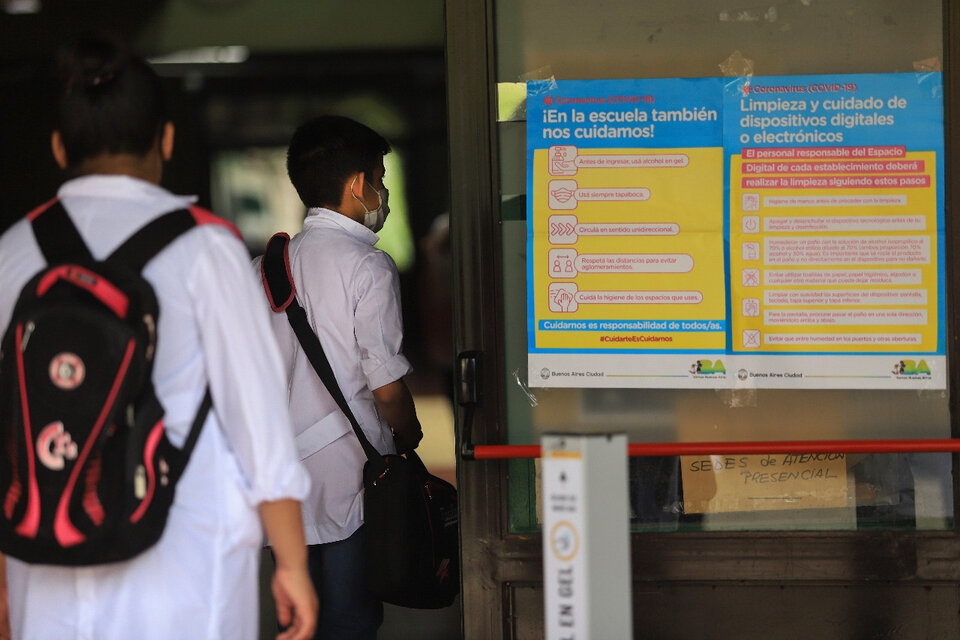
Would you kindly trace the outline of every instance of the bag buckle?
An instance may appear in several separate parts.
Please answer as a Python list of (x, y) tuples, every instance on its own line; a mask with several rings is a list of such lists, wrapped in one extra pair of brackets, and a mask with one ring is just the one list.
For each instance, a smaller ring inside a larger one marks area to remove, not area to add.
[(373, 486), (376, 486), (378, 481), (382, 480), (388, 473), (391, 467), (387, 466), (386, 467), (382, 473), (373, 481)]

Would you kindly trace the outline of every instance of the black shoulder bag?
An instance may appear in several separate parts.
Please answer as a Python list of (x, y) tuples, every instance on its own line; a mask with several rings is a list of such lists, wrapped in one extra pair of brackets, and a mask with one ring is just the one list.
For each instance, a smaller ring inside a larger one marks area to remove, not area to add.
[(348, 419), (367, 457), (363, 470), (366, 567), (365, 577), (368, 588), (380, 600), (403, 607), (429, 609), (450, 606), (459, 592), (459, 562), (457, 492), (451, 484), (430, 474), (417, 454), (411, 451), (404, 455), (381, 455), (368, 441), (340, 389), (319, 339), (310, 326), (304, 310), (297, 300), (287, 252), (289, 236), (281, 233), (271, 237), (261, 264), (261, 276), (273, 312), (284, 311), (306, 355), (330, 394)]

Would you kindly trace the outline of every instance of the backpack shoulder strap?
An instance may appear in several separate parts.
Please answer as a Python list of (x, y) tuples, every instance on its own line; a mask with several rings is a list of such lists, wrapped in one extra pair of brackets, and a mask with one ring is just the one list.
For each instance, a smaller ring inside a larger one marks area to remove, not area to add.
[(91, 262), (93, 258), (77, 229), (67, 213), (59, 199), (55, 199), (29, 213), (27, 217), (31, 223), (32, 230), (45, 259), (48, 264), (60, 264), (66, 262)]
[(190, 458), (192, 452), (199, 438), (200, 433), (206, 419), (212, 407), (212, 397), (209, 385), (205, 389), (204, 395), (192, 422), (186, 438), (180, 450), (180, 455), (169, 462), (173, 471), (174, 477), (179, 477), (183, 472)]
[(243, 241), (242, 235), (235, 225), (211, 212), (208, 210), (196, 205), (192, 205), (187, 208), (196, 221), (197, 225), (215, 225), (224, 227), (240, 240)]
[(154, 219), (139, 229), (110, 254), (105, 261), (116, 264), (122, 264), (138, 272), (154, 257), (171, 242), (186, 231), (196, 226), (197, 222), (187, 209), (180, 209), (162, 215)]
[(331, 366), (326, 356), (319, 338), (310, 326), (305, 311), (295, 298), (295, 286), (290, 269), (287, 248), (289, 237), (286, 233), (278, 233), (269, 240), (266, 251), (261, 262), (261, 276), (272, 310), (277, 313), (285, 311), (289, 321), (305, 354), (326, 388), (349, 421), (367, 457), (370, 462), (385, 468), (383, 458), (366, 437), (341, 391)]
[[(126, 240), (107, 257), (106, 262), (123, 265), (139, 273), (148, 262), (175, 239), (190, 229), (201, 224), (189, 209), (180, 209), (162, 215), (147, 223)], [(174, 470), (175, 477), (182, 473), (197, 441), (206, 418), (212, 406), (212, 398), (209, 386), (207, 386), (204, 396), (192, 423), (186, 439), (180, 451), (180, 456), (170, 462)]]
[(181, 234), (195, 226), (216, 225), (225, 227), (239, 239), (243, 239), (235, 226), (201, 207), (190, 206), (161, 215), (145, 225), (129, 238), (108, 257), (107, 261), (122, 264), (139, 271), (164, 248)]

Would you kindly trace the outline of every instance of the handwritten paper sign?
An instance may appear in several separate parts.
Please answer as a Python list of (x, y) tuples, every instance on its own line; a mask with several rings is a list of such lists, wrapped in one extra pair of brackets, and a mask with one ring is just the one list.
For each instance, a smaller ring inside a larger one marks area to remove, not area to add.
[(738, 455), (683, 456), (681, 460), (684, 509), (685, 513), (709, 513), (841, 507), (847, 506), (848, 487), (846, 458), (844, 454), (833, 453), (829, 454), (814, 454)]

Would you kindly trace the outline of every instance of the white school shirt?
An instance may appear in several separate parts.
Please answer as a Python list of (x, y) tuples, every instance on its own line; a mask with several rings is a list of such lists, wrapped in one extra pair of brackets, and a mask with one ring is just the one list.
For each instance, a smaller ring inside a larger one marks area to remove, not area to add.
[[(323, 208), (309, 209), (301, 232), (292, 238), (288, 247), (290, 267), (296, 287), (296, 299), (304, 307), (310, 326), (316, 332), (345, 398), (371, 444), (382, 454), (396, 452), (390, 429), (377, 408), (371, 391), (397, 380), (413, 370), (401, 352), (403, 332), (398, 272), (392, 258), (373, 246), (379, 237), (359, 223), (339, 213)], [(274, 313), (272, 321), (288, 376), (288, 398), (299, 454), (312, 479), (310, 495), (303, 505), (306, 544), (328, 543), (348, 538), (363, 522), (361, 473), (366, 458), (351, 425), (323, 385), (298, 343), (285, 313)], [(255, 272), (260, 273), (260, 258), (254, 259)]]
[[(113, 564), (79, 568), (26, 564), (8, 557), (7, 574), (13, 636), (19, 640), (84, 640), (255, 639), (258, 634), (258, 565), (262, 534), (256, 506), (262, 501), (305, 498), (310, 480), (296, 458), (283, 391), (282, 367), (258, 284), (249, 272), (249, 254), (228, 228), (210, 223), (188, 231), (147, 264), (142, 274), (152, 285), (159, 299), (158, 338), (153, 378), (172, 443), (181, 446), (208, 382), (214, 403), (179, 485), (164, 533), (157, 544), (131, 560)], [(68, 181), (58, 195), (95, 258), (103, 258), (138, 228), (159, 214), (190, 205), (192, 199), (177, 197), (152, 184), (124, 176), (88, 176)], [(9, 323), (14, 302), (25, 282), (45, 264), (26, 218), (14, 224), (0, 239), (0, 331)]]

